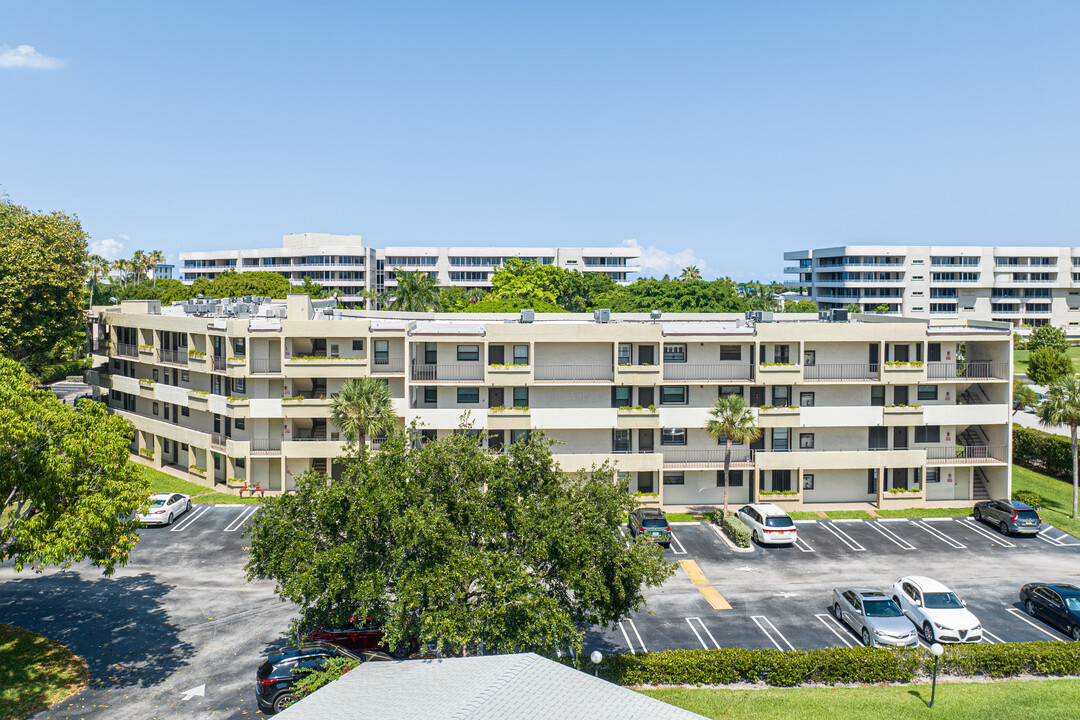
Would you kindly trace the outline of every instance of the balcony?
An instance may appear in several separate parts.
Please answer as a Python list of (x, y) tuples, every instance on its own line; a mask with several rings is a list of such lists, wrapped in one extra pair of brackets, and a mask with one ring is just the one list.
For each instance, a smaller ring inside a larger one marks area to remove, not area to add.
[(138, 346), (134, 344), (122, 343), (115, 343), (115, 355), (122, 357), (138, 358)]
[(219, 356), (215, 355), (212, 359), (212, 370), (219, 372), (224, 372), (226, 368), (226, 360), (224, 356)]
[(951, 361), (952, 362), (928, 362), (928, 379), (948, 379), (959, 378), (971, 380), (1008, 380), (1011, 367), (1008, 363)]
[(926, 447), (927, 463), (931, 465), (989, 464), (994, 463), (1004, 464), (1008, 462), (1008, 447), (1004, 445), (943, 445)]
[(484, 365), (471, 363), (454, 363), (450, 364), (415, 364), (410, 367), (410, 380), (417, 382), (482, 382), (484, 378)]
[(371, 375), (377, 375), (404, 374), (404, 357), (381, 357), (376, 356), (373, 361), (371, 368)]
[(752, 376), (752, 366), (748, 363), (722, 363), (700, 364), (668, 363), (663, 366), (664, 380), (680, 380), (701, 381), (724, 380), (750, 380)]
[(263, 374), (279, 374), (281, 371), (280, 365), (277, 358), (268, 358), (252, 358), (251, 363), (250, 374), (254, 375)]
[(226, 438), (223, 434), (217, 433), (210, 433), (210, 444), (212, 448), (223, 450), (226, 448)]
[[(665, 450), (663, 454), (664, 458), (664, 468), (711, 468), (722, 469), (724, 463), (726, 450), (722, 447), (717, 449), (697, 450)], [(731, 452), (730, 467), (736, 469), (753, 467), (753, 451), (745, 447), (733, 447)]]
[(163, 349), (159, 351), (159, 362), (187, 366), (188, 364), (188, 351), (185, 349)]
[(534, 376), (536, 382), (568, 382), (601, 383), (614, 381), (614, 368), (611, 363), (604, 364), (539, 364), (535, 367)]
[(922, 449), (876, 449), (867, 447), (847, 448), (831, 448), (796, 448), (789, 450), (759, 450), (754, 452), (755, 466), (761, 469), (790, 469), (798, 467), (804, 470), (827, 469), (861, 469), (887, 467), (922, 467), (926, 461), (926, 452)]
[(250, 440), (250, 450), (252, 455), (278, 455), (281, 451), (282, 438), (278, 437), (257, 437)]
[(808, 381), (855, 381), (878, 380), (880, 364), (876, 363), (824, 363), (804, 366), (804, 378)]

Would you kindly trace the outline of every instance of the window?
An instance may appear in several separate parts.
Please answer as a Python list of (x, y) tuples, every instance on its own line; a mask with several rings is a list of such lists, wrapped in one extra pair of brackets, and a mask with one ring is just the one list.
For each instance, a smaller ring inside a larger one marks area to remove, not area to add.
[(909, 396), (909, 390), (908, 386), (895, 386), (893, 390), (893, 403), (896, 405), (904, 405), (908, 404)]
[(364, 352), (364, 339), (353, 339), (352, 342), (352, 350), (355, 352)]
[(685, 483), (684, 473), (681, 471), (665, 471), (663, 478), (663, 485), (684, 485)]
[(181, 443), (179, 448), (183, 451), (187, 452), (188, 451), (188, 447), (187, 443)]
[(791, 395), (791, 386), (773, 386), (772, 391), (772, 403), (774, 406), (781, 407), (790, 405)]
[(157, 368), (154, 368), (152, 372), (153, 374), (153, 379), (156, 383), (159, 379), (159, 372)]
[(687, 404), (687, 386), (661, 386), (661, 404)]
[(632, 364), (632, 345), (623, 343), (618, 344), (618, 365), (628, 365)]
[(722, 344), (719, 348), (720, 361), (737, 361), (741, 360), (741, 347), (738, 345), (732, 345)]
[(919, 385), (918, 390), (917, 397), (919, 401), (925, 401), (927, 400), (936, 401), (938, 397), (938, 385)]
[(171, 420), (170, 413), (170, 403), (164, 403), (164, 416), (165, 420)]
[(936, 443), (940, 442), (940, 426), (915, 426), (915, 442), (920, 443)]
[(868, 448), (871, 450), (882, 450), (888, 448), (888, 427), (870, 427), (868, 430)]
[(785, 344), (786, 345), (778, 345), (774, 346), (774, 363), (783, 363), (785, 364), (790, 362), (789, 346)]
[(724, 397), (732, 395), (737, 395), (742, 397), (743, 391), (741, 386), (721, 386), (719, 396)]
[(457, 345), (457, 359), (459, 362), (464, 361), (479, 361), (479, 345)]
[(871, 406), (885, 406), (885, 386), (871, 386)]
[(513, 363), (519, 365), (525, 365), (529, 364), (529, 345), (513, 345)]
[(529, 406), (529, 387), (515, 387), (513, 390), (513, 403), (514, 407), (525, 408)]
[(471, 404), (479, 402), (479, 388), (457, 388), (457, 402), (460, 404)]
[(241, 358), (246, 356), (246, 346), (244, 338), (233, 338), (233, 355)]
[(235, 429), (240, 430), (246, 430), (245, 422), (245, 418), (234, 418), (234, 425)]
[(673, 344), (671, 345), (665, 344), (663, 358), (664, 362), (682, 363), (686, 362), (686, 344)]
[(185, 370), (180, 372), (180, 378), (182, 382), (190, 382), (190, 372)]
[(612, 388), (612, 407), (618, 408), (632, 405), (631, 396), (632, 388), (628, 386), (617, 386)]
[(685, 428), (663, 428), (661, 434), (661, 445), (686, 445), (686, 432)]
[(803, 474), (803, 490), (814, 490), (814, 474)]
[(388, 350), (389, 340), (375, 340), (374, 344), (375, 350), (375, 365), (382, 365), (389, 364), (389, 348)]
[(171, 445), (169, 439), (163, 439), (163, 453), (166, 454), (171, 452)]
[(190, 415), (190, 411), (188, 407), (183, 407), (183, 405), (180, 409), (181, 411), (181, 415), (184, 417), (189, 417)]
[(815, 392), (800, 392), (800, 406), (805, 407), (815, 407)]
[(772, 491), (791, 491), (791, 470), (772, 470)]
[(631, 430), (627, 429), (612, 429), (612, 453), (629, 453), (632, 451), (631, 442)]
[(804, 353), (803, 364), (808, 367), (816, 365), (816, 350), (805, 350)]
[(426, 386), (424, 389), (424, 397), (423, 402), (426, 404), (437, 404), (438, 388), (433, 386)]
[(246, 394), (246, 383), (244, 378), (233, 378), (233, 391), (239, 394)]
[(437, 343), (429, 342), (424, 344), (425, 357), (424, 362), (426, 364), (437, 364)]
[(878, 469), (868, 469), (867, 474), (867, 494), (876, 494), (877, 490)]
[[(728, 476), (730, 481), (729, 487), (743, 487), (743, 470), (729, 470)], [(717, 470), (717, 487), (724, 487), (724, 474), (723, 470)]]
[(814, 433), (800, 433), (799, 440), (799, 449), (814, 449)]
[(789, 430), (786, 428), (772, 428), (772, 450), (777, 451), (787, 451), (789, 448)]
[(152, 407), (152, 411), (153, 415), (158, 415), (159, 413), (159, 406), (158, 402), (153, 402)]
[(518, 430), (510, 430), (510, 436), (511, 444), (521, 441), (521, 442), (528, 443), (530, 438), (530, 431), (526, 429), (522, 429)]
[(940, 483), (940, 468), (926, 468), (926, 483)]
[(654, 388), (650, 387), (638, 387), (638, 404), (647, 407), (654, 405)]
[(340, 356), (340, 345), (337, 343), (331, 343), (329, 347), (330, 347), (330, 356), (335, 358)]

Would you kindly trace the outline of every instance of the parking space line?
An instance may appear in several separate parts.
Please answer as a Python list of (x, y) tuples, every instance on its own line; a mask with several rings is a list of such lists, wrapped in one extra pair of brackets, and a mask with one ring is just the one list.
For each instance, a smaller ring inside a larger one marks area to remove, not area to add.
[(867, 550), (865, 548), (846, 533), (830, 523), (821, 522), (821, 526), (840, 540), (851, 549), (857, 552)]
[(1058, 537), (1050, 537), (1047, 533), (1052, 530), (1061, 530), (1051, 525), (1046, 524), (1045, 528), (1038, 533), (1037, 537), (1057, 547), (1076, 546), (1080, 546), (1080, 542), (1065, 542), (1065, 539), (1076, 540), (1070, 535), (1062, 531)]
[(816, 552), (813, 548), (808, 545), (802, 538), (797, 536), (794, 544), (800, 551), (812, 553)]
[(212, 506), (210, 505), (203, 505), (190, 514), (191, 515), (170, 529), (171, 532), (176, 532), (185, 530), (196, 520), (209, 512)]
[(1046, 626), (1033, 622), (1030, 618), (1020, 611), (1014, 608), (1006, 608), (1006, 612), (1021, 620), (1032, 627), (1056, 641), (1063, 642), (1064, 636), (1060, 637), (1054, 632), (1049, 631)]
[(986, 529), (981, 527), (975, 523), (975, 521), (969, 518), (956, 519), (960, 525), (966, 527), (974, 532), (980, 534), (994, 542), (999, 544), (1004, 547), (1014, 548), (1017, 546), (1005, 539), (1003, 535), (997, 534), (993, 534)]
[(732, 609), (727, 600), (712, 586), (701, 586), (697, 588), (713, 608), (717, 610), (728, 610)]
[(636, 654), (636, 652), (625, 629), (625, 623), (620, 623), (619, 626), (631, 654)]
[(1004, 642), (1001, 638), (983, 628), (983, 641), (990, 643), (997, 643)]
[(673, 531), (670, 535), (671, 539), (678, 547), (678, 549), (672, 548), (673, 554), (687, 554), (687, 552), (682, 544), (678, 539)]
[(715, 649), (721, 648), (717, 642), (703, 622), (699, 617), (686, 618), (686, 620), (704, 649), (710, 649), (701, 636), (694, 624), (695, 621), (700, 626), (702, 631), (707, 635), (713, 644)]
[(921, 521), (913, 521), (912, 524), (944, 542), (955, 549), (966, 549), (967, 546), (953, 539), (936, 528), (929, 525)]
[[(852, 643), (845, 637), (846, 633), (846, 629), (830, 614), (816, 614), (815, 617), (820, 621), (842, 642), (848, 647), (852, 647)], [(841, 631), (838, 631), (833, 625), (840, 627)]]
[(709, 585), (708, 580), (695, 561), (691, 560), (682, 560), (677, 562), (685, 573), (690, 581), (695, 585)]
[(245, 508), (238, 518), (234, 519), (224, 530), (224, 532), (234, 532), (238, 530), (258, 511), (259, 506), (257, 505), (249, 509)]
[[(752, 620), (773, 644), (777, 650), (785, 650), (773, 636), (772, 633), (775, 633), (788, 647), (791, 651), (795, 649), (789, 641), (779, 631), (766, 616), (751, 616)], [(764, 625), (768, 625), (772, 632), (768, 629)]]
[(874, 530), (904, 550), (916, 550), (915, 546), (912, 545), (898, 536), (888, 528), (880, 527), (875, 523), (871, 522), (866, 524)]
[(806, 525), (817, 524), (819, 520), (813, 519), (802, 519), (792, 521), (797, 525), (801, 525), (805, 524)]
[(628, 622), (636, 637), (641, 647), (643, 654), (648, 652), (633, 620), (629, 619), (625, 622)]

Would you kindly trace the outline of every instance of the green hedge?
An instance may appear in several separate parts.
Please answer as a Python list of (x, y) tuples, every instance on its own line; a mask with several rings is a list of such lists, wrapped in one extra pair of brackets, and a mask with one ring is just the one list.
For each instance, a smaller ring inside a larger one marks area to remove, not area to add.
[(1071, 442), (1069, 437), (1058, 435), (1013, 424), (1013, 461), (1022, 466), (1060, 478), (1071, 479), (1072, 470)]
[(735, 514), (730, 514), (722, 518), (721, 528), (739, 547), (748, 547), (751, 545), (752, 535), (750, 528), (743, 523)]
[[(599, 672), (608, 679), (621, 685), (721, 685), (742, 682), (762, 682), (774, 686), (790, 686), (804, 684), (888, 683), (907, 682), (930, 675), (934, 657), (924, 649), (869, 648), (859, 646), (800, 651), (757, 650), (737, 648), (710, 650), (672, 650), (642, 654), (615, 654), (605, 657)], [(1080, 674), (1080, 643), (1031, 642), (1027, 643), (945, 645), (938, 674), (1000, 678), (1022, 675), (1051, 676)]]
[(1012, 494), (1012, 499), (1023, 502), (1037, 510), (1042, 507), (1041, 501), (1042, 499), (1038, 493), (1031, 491), (1014, 491)]

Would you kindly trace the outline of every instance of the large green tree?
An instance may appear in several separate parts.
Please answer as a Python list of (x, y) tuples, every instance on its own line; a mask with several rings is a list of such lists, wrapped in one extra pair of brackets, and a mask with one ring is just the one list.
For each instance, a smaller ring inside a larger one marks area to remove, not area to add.
[(1080, 497), (1080, 466), (1078, 466), (1078, 426), (1080, 426), (1080, 381), (1071, 373), (1051, 381), (1043, 400), (1036, 409), (1041, 424), (1049, 427), (1066, 425), (1070, 430), (1073, 484), (1073, 509), (1072, 516), (1075, 520), (1078, 516), (1078, 497)]
[(559, 646), (580, 648), (585, 628), (620, 621), (643, 604), (642, 587), (660, 585), (674, 570), (654, 544), (641, 537), (629, 541), (618, 530), (633, 502), (608, 466), (570, 478), (558, 468), (550, 453), (550, 442), (539, 433), (528, 442), (519, 441), (498, 454), (486, 452), (474, 438), (463, 432), (411, 447), (404, 433), (395, 433), (377, 455), (361, 450), (347, 460), (342, 478), (332, 481), (322, 474), (308, 473), (298, 479), (295, 493), (270, 499), (250, 525), (249, 578), (274, 579), (281, 598), (299, 604), (302, 625), (336, 626), (359, 614), (382, 623), (391, 647), (412, 633), (453, 653), (468, 653), (482, 640), (491, 652), (530, 650), (549, 653)]
[(796, 300), (785, 300), (782, 312), (787, 313), (818, 313), (818, 306), (814, 301), (807, 299), (800, 299)]
[(108, 575), (125, 562), (138, 537), (129, 517), (147, 502), (149, 483), (129, 461), (130, 425), (120, 417), (108, 414), (102, 404), (83, 399), (77, 409), (62, 404), (50, 391), (41, 390), (17, 363), (0, 357), (0, 497), (0, 561), (14, 559), (15, 570), (56, 565), (64, 566), (86, 559), (103, 568)]
[(397, 268), (393, 268), (396, 285), (385, 290), (380, 299), (386, 309), (395, 311), (420, 312), (438, 309), (439, 295), (439, 281), (424, 271), (408, 271)]
[(1043, 346), (1029, 353), (1026, 373), (1029, 379), (1039, 385), (1047, 385), (1060, 377), (1074, 374), (1072, 361), (1065, 353), (1048, 346)]
[(0, 200), (0, 354), (19, 361), (34, 371), (51, 361), (72, 359), (85, 340), (84, 312), (86, 299), (85, 280), (88, 276), (87, 236), (77, 218), (59, 212), (39, 213)]
[(557, 304), (561, 300), (568, 281), (566, 271), (554, 265), (537, 263), (516, 258), (508, 258), (503, 266), (497, 268), (492, 278), (493, 289), (490, 298), (494, 300), (519, 300), (529, 303), (546, 303)]
[(390, 433), (398, 424), (392, 408), (392, 396), (387, 384), (379, 378), (366, 377), (347, 381), (342, 388), (330, 401), (330, 420), (341, 429), (343, 441), (362, 445), (367, 435), (384, 436)]
[(1064, 330), (1054, 325), (1046, 324), (1033, 329), (1026, 343), (1026, 347), (1030, 352), (1045, 347), (1061, 353), (1066, 353), (1069, 345)]
[(748, 444), (760, 437), (761, 431), (756, 425), (752, 412), (746, 405), (742, 395), (727, 394), (718, 398), (709, 412), (710, 417), (706, 425), (706, 432), (712, 437), (725, 442), (725, 451), (723, 468), (724, 486), (724, 501), (723, 510), (725, 517), (728, 513), (731, 453), (733, 443)]

